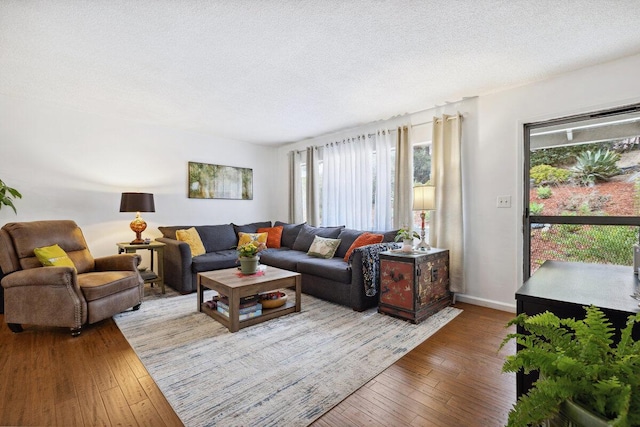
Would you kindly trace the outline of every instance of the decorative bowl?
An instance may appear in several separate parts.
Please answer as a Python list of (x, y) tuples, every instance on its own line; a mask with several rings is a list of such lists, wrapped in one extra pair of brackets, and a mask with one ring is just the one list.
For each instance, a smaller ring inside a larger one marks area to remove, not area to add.
[(266, 309), (276, 308), (281, 306), (285, 304), (287, 300), (287, 295), (283, 292), (278, 291), (276, 292), (271, 292), (260, 294), (260, 302), (265, 310)]

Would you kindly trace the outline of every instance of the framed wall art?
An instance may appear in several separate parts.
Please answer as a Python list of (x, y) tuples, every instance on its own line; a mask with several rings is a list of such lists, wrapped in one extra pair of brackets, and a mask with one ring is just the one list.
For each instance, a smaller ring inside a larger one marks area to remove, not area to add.
[(188, 162), (188, 197), (202, 199), (222, 199), (253, 200), (253, 169), (202, 163)]

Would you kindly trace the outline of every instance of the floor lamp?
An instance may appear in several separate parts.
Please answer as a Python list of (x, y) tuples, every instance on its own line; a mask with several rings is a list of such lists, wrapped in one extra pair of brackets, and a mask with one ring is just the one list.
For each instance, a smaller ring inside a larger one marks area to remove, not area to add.
[(413, 211), (420, 211), (421, 225), (421, 238), (420, 242), (417, 246), (416, 249), (423, 251), (431, 249), (429, 245), (425, 240), (425, 223), (426, 211), (435, 210), (435, 186), (427, 185), (419, 185), (414, 187), (413, 198)]

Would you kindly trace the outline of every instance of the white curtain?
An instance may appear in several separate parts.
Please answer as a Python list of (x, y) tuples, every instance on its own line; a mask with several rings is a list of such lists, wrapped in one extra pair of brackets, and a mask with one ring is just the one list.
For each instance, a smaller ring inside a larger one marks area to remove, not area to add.
[(292, 151), (288, 153), (289, 167), (289, 217), (288, 221), (291, 223), (299, 223), (304, 221), (303, 216), (302, 203), (303, 205), (303, 196), (301, 182), (301, 157), (299, 151)]
[(306, 151), (306, 222), (313, 226), (318, 226), (320, 222), (319, 195), (319, 165), (317, 147), (308, 147)]
[(430, 227), (430, 246), (449, 250), (450, 258), (450, 288), (452, 292), (465, 293), (465, 285), (463, 271), (463, 252), (464, 246), (463, 229), (461, 147), (461, 114), (453, 116), (444, 115), (439, 118), (434, 116), (433, 125), (432, 154), (432, 181), (436, 188), (436, 210), (432, 212)]
[(322, 214), (322, 225), (327, 226), (343, 225), (347, 227), (362, 230), (388, 230), (390, 225), (391, 207), (390, 187), (391, 177), (389, 169), (391, 152), (391, 146), (388, 131), (382, 131), (373, 135), (359, 135), (326, 145), (323, 149)]
[(408, 127), (404, 126), (397, 129), (396, 142), (396, 155), (395, 164), (396, 166), (394, 200), (394, 228), (412, 228), (413, 222), (412, 200), (413, 188), (413, 149), (411, 144), (410, 131)]

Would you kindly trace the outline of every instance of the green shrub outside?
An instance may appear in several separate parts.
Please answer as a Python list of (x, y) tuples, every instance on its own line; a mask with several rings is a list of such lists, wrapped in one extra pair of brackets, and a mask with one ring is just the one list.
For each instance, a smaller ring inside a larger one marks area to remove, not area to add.
[(603, 147), (610, 148), (612, 144), (610, 143), (592, 143), (589, 144), (566, 146), (547, 148), (531, 151), (530, 156), (530, 166), (533, 167), (540, 165), (565, 166), (575, 163), (577, 156), (582, 152), (586, 150), (591, 150), (593, 151)]
[(542, 199), (547, 199), (551, 197), (552, 196), (552, 192), (551, 188), (547, 187), (539, 187), (537, 190), (537, 196)]
[(530, 205), (529, 209), (530, 211), (530, 215), (535, 216), (539, 215), (543, 212), (544, 204), (537, 203), (535, 202), (531, 202)]
[(608, 150), (602, 150), (592, 151), (588, 150), (583, 152), (578, 155), (576, 165), (571, 170), (579, 181), (584, 184), (588, 184), (598, 181), (606, 181), (611, 177), (619, 173), (620, 171), (616, 164), (620, 157), (619, 153)]
[(535, 184), (538, 185), (544, 182), (553, 184), (566, 182), (572, 175), (571, 171), (564, 169), (554, 167), (549, 165), (544, 164), (530, 168), (530, 178), (533, 179)]

